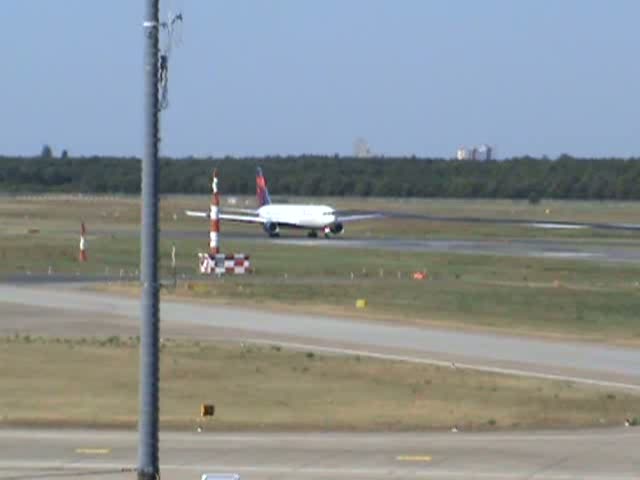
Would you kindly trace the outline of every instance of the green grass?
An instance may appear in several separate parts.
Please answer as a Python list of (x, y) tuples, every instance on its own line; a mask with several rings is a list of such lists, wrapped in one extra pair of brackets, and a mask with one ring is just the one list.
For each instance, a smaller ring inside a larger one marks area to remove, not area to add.
[[(568, 382), (539, 380), (359, 357), (330, 356), (291, 351), (275, 346), (264, 347), (173, 341), (165, 338), (161, 350), (161, 399), (160, 418), (162, 427), (194, 429), (201, 422), (209, 429), (395, 430), (444, 429), (456, 425), (468, 430), (483, 429), (566, 427), (622, 424), (624, 418), (637, 416), (638, 398), (629, 394), (576, 385)], [(0, 338), (0, 425), (22, 425), (134, 427), (137, 416), (137, 387), (138, 341), (116, 337), (77, 340), (23, 337)], [(205, 421), (199, 418), (200, 403), (213, 403), (216, 408), (215, 416)]]
[(602, 244), (615, 243), (627, 243), (637, 241), (640, 237), (640, 233), (636, 231), (625, 231), (590, 229), (547, 229), (505, 224), (501, 225), (492, 224), (418, 220), (410, 219), (387, 218), (383, 221), (376, 220), (363, 222), (347, 223), (345, 231), (347, 237), (368, 238), (442, 239), (526, 239), (566, 241)]
[(361, 209), (399, 211), (407, 213), (430, 214), (441, 216), (493, 218), (527, 219), (565, 221), (620, 223), (637, 223), (640, 215), (640, 202), (626, 201), (595, 201), (551, 200), (543, 199), (538, 205), (531, 205), (527, 200), (489, 199), (450, 199), (412, 198), (406, 199), (384, 198), (327, 198), (301, 200), (328, 203), (342, 209)]
[[(363, 316), (400, 322), (488, 328), (509, 332), (543, 335), (558, 335), (579, 339), (635, 344), (640, 343), (640, 324), (637, 320), (637, 312), (640, 307), (640, 268), (635, 266), (601, 265), (588, 262), (463, 255), (389, 252), (370, 250), (350, 250), (258, 244), (234, 243), (231, 250), (251, 252), (256, 272), (252, 276), (219, 279), (205, 278), (179, 282), (178, 289), (166, 293), (176, 296), (251, 306), (281, 308), (351, 316)], [(415, 270), (427, 271), (429, 278), (425, 281), (412, 280), (411, 275)], [(365, 311), (354, 308), (358, 297), (368, 299)]]
[[(531, 205), (524, 201), (497, 200), (411, 199), (347, 198), (307, 198), (273, 199), (293, 202), (314, 203), (326, 203), (344, 210), (354, 209), (376, 211), (380, 210), (440, 216), (521, 219), (558, 221), (637, 223), (640, 216), (640, 202), (610, 202), (544, 201), (538, 205)], [(78, 233), (80, 220), (85, 219), (90, 231), (104, 231), (114, 228), (135, 231), (140, 221), (140, 206), (137, 197), (94, 196), (77, 198), (59, 195), (44, 199), (18, 197), (1, 199), (0, 204), (0, 235), (25, 233), (29, 228), (37, 228), (46, 233)], [(539, 238), (581, 240), (596, 242), (634, 241), (640, 238), (640, 233), (634, 232), (594, 230), (545, 230), (512, 225), (497, 225), (458, 223), (401, 219), (386, 219), (351, 223), (347, 225), (346, 236), (424, 238)], [(162, 197), (160, 216), (163, 230), (194, 230), (207, 225), (200, 219), (189, 219), (184, 214), (185, 209), (208, 210), (209, 196), (175, 196)], [(258, 226), (223, 223), (223, 231), (230, 233), (256, 232)], [(228, 205), (223, 195), (223, 207), (255, 208), (254, 197), (236, 197), (236, 205)], [(298, 236), (306, 233), (290, 231), (287, 235)]]
[[(640, 266), (599, 264), (593, 262), (434, 253), (417, 253), (282, 245), (260, 242), (228, 241), (223, 237), (223, 251), (250, 252), (256, 274), (246, 277), (180, 282), (175, 295), (262, 307), (293, 309), (404, 322), (487, 328), (511, 332), (566, 336), (573, 338), (640, 345), (640, 323), (637, 319), (640, 301)], [(46, 274), (49, 267), (56, 273), (123, 274), (124, 279), (135, 277), (139, 260), (139, 240), (136, 232), (139, 209), (132, 199), (63, 200), (50, 201), (55, 207), (47, 210), (41, 200), (7, 201), (0, 206), (0, 274), (28, 272)], [(203, 197), (171, 197), (162, 208), (163, 228), (203, 230), (202, 239), (176, 239), (178, 276), (197, 274), (197, 252), (207, 249), (206, 223), (172, 219), (186, 206), (194, 208)], [(79, 218), (86, 218), (89, 230), (88, 245), (89, 263), (77, 262)], [(161, 270), (166, 279), (170, 273), (170, 252), (172, 241), (164, 239), (160, 242)], [(428, 271), (429, 279), (423, 282), (410, 280), (411, 273), (420, 270)], [(357, 298), (367, 298), (369, 305), (364, 311), (354, 309)], [(436, 201), (442, 210), (455, 201)], [(583, 211), (582, 207), (574, 202), (565, 208)], [(425, 207), (427, 201), (416, 201), (412, 208)], [(505, 208), (505, 202), (494, 202), (498, 207)], [(624, 204), (630, 212), (636, 204)], [(37, 227), (40, 231), (28, 233), (28, 229)]]

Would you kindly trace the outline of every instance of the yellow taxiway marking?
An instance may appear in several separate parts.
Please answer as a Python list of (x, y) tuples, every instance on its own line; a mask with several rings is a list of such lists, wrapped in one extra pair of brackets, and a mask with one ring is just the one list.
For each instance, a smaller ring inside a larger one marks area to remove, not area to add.
[(400, 455), (396, 457), (397, 462), (398, 461), (402, 461), (423, 462), (430, 462), (432, 459), (432, 457), (427, 455)]
[(110, 449), (106, 448), (77, 448), (74, 452), (81, 454), (90, 454), (105, 455), (110, 453)]

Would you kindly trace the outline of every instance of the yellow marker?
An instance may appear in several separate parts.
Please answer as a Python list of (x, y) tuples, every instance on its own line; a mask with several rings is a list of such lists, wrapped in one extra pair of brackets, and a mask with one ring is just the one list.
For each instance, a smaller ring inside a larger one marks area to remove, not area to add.
[(402, 455), (396, 457), (397, 462), (398, 461), (402, 461), (423, 462), (430, 462), (432, 459), (432, 457), (427, 455)]
[(210, 416), (214, 416), (215, 412), (215, 406), (212, 404), (201, 404), (201, 417)]
[(77, 448), (74, 452), (81, 454), (90, 454), (105, 455), (110, 453), (110, 449), (106, 448)]

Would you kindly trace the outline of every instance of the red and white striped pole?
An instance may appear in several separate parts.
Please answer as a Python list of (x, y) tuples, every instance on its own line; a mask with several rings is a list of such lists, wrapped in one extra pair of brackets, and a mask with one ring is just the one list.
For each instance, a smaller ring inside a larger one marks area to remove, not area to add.
[(86, 247), (86, 243), (85, 238), (86, 232), (85, 223), (81, 222), (80, 248), (79, 255), (79, 261), (82, 262), (86, 262), (87, 260)]
[(217, 169), (214, 168), (212, 184), (212, 198), (210, 210), (210, 240), (209, 244), (210, 250), (210, 257), (213, 259), (219, 252), (219, 205), (218, 182)]

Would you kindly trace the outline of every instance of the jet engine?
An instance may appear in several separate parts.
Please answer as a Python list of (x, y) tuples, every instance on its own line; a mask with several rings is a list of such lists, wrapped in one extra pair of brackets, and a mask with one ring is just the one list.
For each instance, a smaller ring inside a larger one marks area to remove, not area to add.
[(279, 236), (279, 227), (277, 223), (273, 222), (266, 222), (263, 226), (264, 229), (267, 234), (271, 237), (275, 237)]
[(330, 232), (335, 235), (342, 234), (344, 231), (344, 227), (342, 223), (340, 222), (335, 222), (330, 228)]

